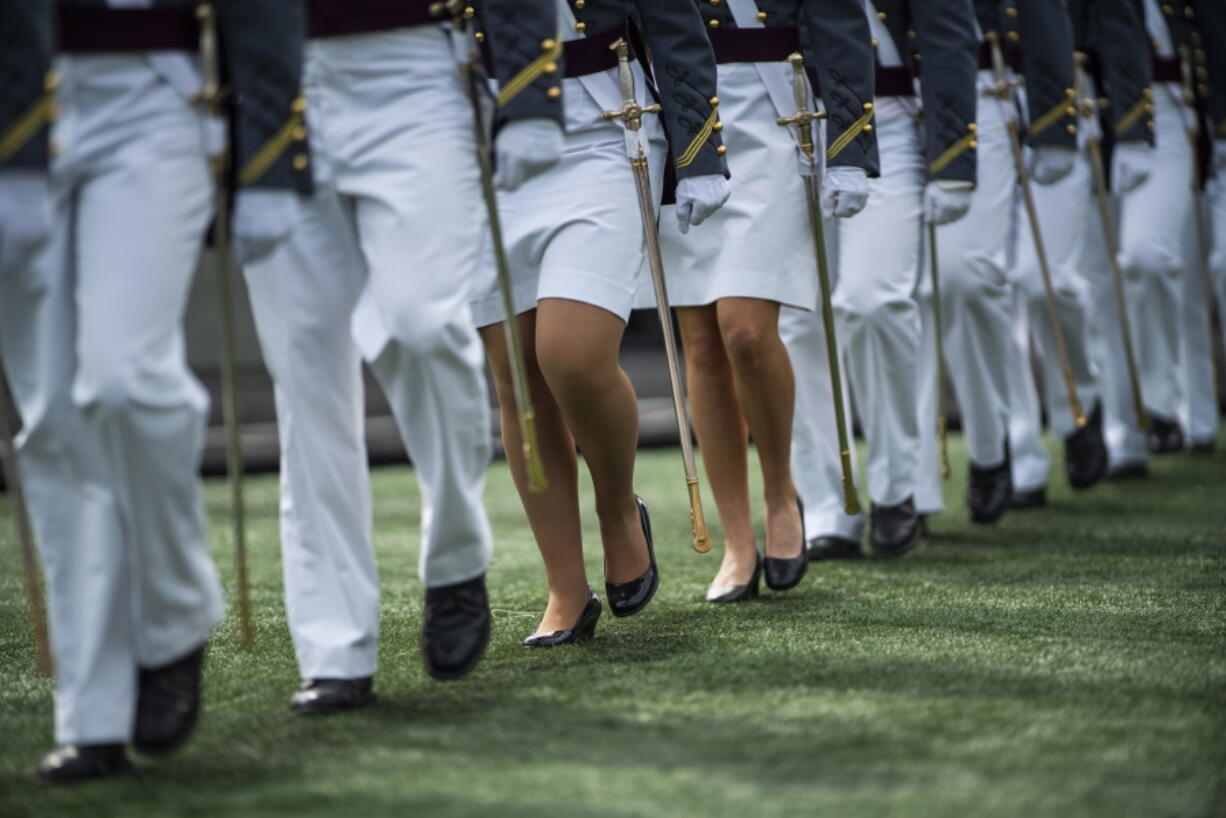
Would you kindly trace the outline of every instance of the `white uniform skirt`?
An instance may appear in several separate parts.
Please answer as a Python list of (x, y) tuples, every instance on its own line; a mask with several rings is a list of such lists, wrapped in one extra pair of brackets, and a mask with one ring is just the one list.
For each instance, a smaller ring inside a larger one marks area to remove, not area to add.
[[(798, 172), (795, 143), (789, 129), (776, 125), (779, 116), (753, 63), (719, 65), (720, 112), (731, 177), (732, 195), (722, 209), (683, 236), (678, 229), (673, 206), (665, 207), (659, 225), (670, 302), (675, 306), (701, 306), (729, 297), (756, 298), (811, 310), (817, 302), (818, 287), (814, 243), (806, 209), (804, 187)], [(643, 288), (637, 307), (655, 305), (650, 288)]]
[[(634, 177), (627, 157), (622, 127), (600, 120), (601, 108), (577, 79), (566, 79), (563, 86), (566, 109), (566, 142), (562, 161), (549, 171), (531, 179), (514, 191), (497, 193), (516, 315), (535, 309), (539, 300), (549, 298), (571, 300), (592, 304), (627, 320), (646, 269), (646, 251)], [(484, 269), (472, 303), (474, 322), (481, 328), (506, 319), (492, 251), (487, 234)], [(666, 147), (657, 115), (646, 115), (643, 123), (651, 144), (650, 160), (654, 207), (659, 204)]]

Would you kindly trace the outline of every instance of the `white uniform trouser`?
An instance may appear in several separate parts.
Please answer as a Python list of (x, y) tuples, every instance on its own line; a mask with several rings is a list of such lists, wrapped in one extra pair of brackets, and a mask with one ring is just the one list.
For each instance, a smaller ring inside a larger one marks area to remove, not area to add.
[[(1185, 267), (1180, 368), (1184, 392), (1178, 418), (1190, 445), (1212, 442), (1216, 439), (1220, 413), (1216, 394), (1213, 351), (1216, 341), (1211, 323), (1211, 306), (1216, 297), (1212, 277), (1212, 259), (1208, 273), (1204, 268), (1194, 214), (1192, 225), (1187, 232), (1186, 263)], [(1211, 231), (1208, 196), (1204, 194), (1203, 202), (1206, 215), (1205, 231)]]
[(428, 588), (461, 582), (483, 574), (489, 563), (492, 537), (482, 504), (485, 471), (490, 457), (490, 421), (481, 347), (467, 307), (485, 224), (475, 161), (471, 112), (446, 32), (428, 26), (308, 43), (305, 76), (317, 187), (291, 240), (268, 259), (249, 267), (247, 275), (262, 348), (275, 380), (282, 458), (281, 532), (288, 618), (303, 678), (355, 678), (372, 675), (376, 666), (379, 590), (371, 538), (371, 506), (364, 442), (360, 364), (364, 356), (384, 389), (416, 468), (423, 500), (420, 576)]
[(878, 103), (878, 136), (882, 167), (881, 177), (870, 181), (869, 203), (859, 215), (839, 223), (839, 281), (833, 299), (840, 336), (849, 364), (848, 370), (869, 449), (867, 483), (872, 502), (886, 506), (895, 505), (915, 495), (920, 434), (916, 410), (921, 323), (915, 292), (921, 268), (922, 191), (927, 177), (917, 123), (899, 100), (883, 99)]
[(138, 668), (164, 666), (201, 645), (223, 614), (222, 592), (208, 552), (197, 472), (208, 398), (187, 367), (182, 330), (183, 311), (210, 212), (211, 192), (200, 119), (180, 94), (168, 86), (141, 56), (111, 56), (62, 60), (61, 117), (53, 133), (62, 150), (52, 169), (54, 225), (50, 242), (28, 266), (0, 271), (0, 346), (24, 426), (19, 445), (26, 491), (48, 581), (53, 656), (56, 668), (56, 738), (61, 743), (127, 742), (134, 722)]
[[(1100, 384), (1104, 416), (1104, 437), (1107, 445), (1110, 465), (1113, 469), (1145, 462), (1149, 457), (1147, 441), (1136, 413), (1119, 311), (1116, 305), (1117, 296), (1109, 264), (1105, 238), (1101, 225), (1096, 223), (1086, 235), (1084, 270), (1091, 286), (1092, 300), (1099, 308), (1094, 311), (1091, 329), (1095, 356), (1101, 376)], [(1138, 339), (1134, 326), (1132, 338), (1135, 350)]]
[[(810, 540), (830, 536), (859, 541), (864, 534), (865, 516), (845, 514), (841, 465), (825, 335), (825, 327), (819, 303), (815, 303), (810, 311), (785, 306), (780, 312), (779, 331), (788, 351), (795, 374), (796, 391), (791, 452), (793, 479), (804, 506), (806, 533)], [(837, 286), (837, 241), (835, 223), (829, 219), (824, 225), (833, 286)], [(846, 427), (850, 436), (853, 426), (851, 395), (848, 387), (846, 358), (844, 354), (841, 364)], [(852, 463), (856, 462), (854, 440), (849, 440), (852, 450)]]
[(1164, 84), (1154, 86), (1156, 144), (1153, 165), (1147, 181), (1121, 197), (1120, 262), (1125, 279), (1144, 397), (1149, 413), (1167, 420), (1178, 420), (1186, 392), (1180, 376), (1179, 363), (1187, 325), (1185, 295), (1193, 278), (1187, 255), (1189, 230), (1193, 228), (1193, 204), (1191, 196), (1192, 152), (1185, 130), (1184, 113), (1177, 88)]
[[(1206, 206), (1212, 244), (1211, 246), (1210, 269), (1215, 290), (1219, 315), (1223, 332), (1222, 344), (1226, 345), (1226, 171), (1219, 170), (1217, 176), (1210, 180), (1206, 193)], [(1218, 146), (1217, 150), (1226, 150)]]
[[(977, 184), (968, 213), (957, 221), (937, 228), (939, 276), (942, 294), (942, 322), (946, 371), (956, 393), (971, 461), (987, 468), (1004, 460), (1009, 418), (1009, 330), (1014, 290), (1007, 274), (1007, 252), (1011, 235), (1011, 217), (1017, 179), (1006, 128), (1010, 108), (981, 92), (978, 102)], [(919, 292), (925, 334), (920, 362), (919, 419), (921, 438), (917, 508), (922, 513), (935, 513), (943, 508), (936, 435), (936, 354), (928, 253)], [(990, 72), (980, 72), (980, 84), (985, 87), (995, 81)]]

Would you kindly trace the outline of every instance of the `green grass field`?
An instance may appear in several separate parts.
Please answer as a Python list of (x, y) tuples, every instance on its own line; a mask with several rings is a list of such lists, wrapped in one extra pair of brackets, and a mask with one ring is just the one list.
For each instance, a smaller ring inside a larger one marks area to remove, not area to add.
[[(416, 579), (418, 504), (412, 472), (400, 467), (375, 472), (376, 530), (384, 592), (379, 704), (362, 713), (312, 720), (291, 717), (286, 706), (297, 677), (281, 602), (274, 476), (253, 479), (249, 494), (258, 645), (250, 652), (236, 646), (232, 617), (214, 637), (206, 681), (206, 711), (195, 741), (168, 763), (141, 763), (139, 777), (51, 791), (33, 783), (32, 770), (51, 741), (51, 684), (35, 674), (11, 520), (0, 515), (0, 817), (21, 816), (523, 816), (1194, 816), (1226, 815), (1226, 456), (1176, 456), (1155, 461), (1150, 481), (1104, 485), (1076, 496), (1058, 479), (1047, 511), (1014, 514), (994, 529), (972, 528), (961, 509), (965, 450), (954, 440), (955, 476), (946, 486), (951, 510), (933, 522), (933, 535), (918, 552), (899, 562), (872, 561), (816, 566), (800, 589), (749, 604), (716, 608), (700, 601), (719, 556), (692, 553), (680, 460), (674, 451), (645, 451), (639, 463), (639, 490), (651, 503), (663, 578), (661, 593), (648, 612), (629, 620), (603, 619), (595, 642), (575, 648), (524, 652), (517, 644), (534, 627), (545, 596), (538, 557), (502, 462), (491, 471), (487, 501), (499, 542), (490, 581), (496, 618), (493, 646), (477, 673), (460, 683), (434, 683), (421, 669), (417, 646), (422, 591)], [(207, 490), (215, 555), (232, 585), (225, 485), (210, 481)], [(589, 528), (588, 565), (598, 583), (601, 556)]]

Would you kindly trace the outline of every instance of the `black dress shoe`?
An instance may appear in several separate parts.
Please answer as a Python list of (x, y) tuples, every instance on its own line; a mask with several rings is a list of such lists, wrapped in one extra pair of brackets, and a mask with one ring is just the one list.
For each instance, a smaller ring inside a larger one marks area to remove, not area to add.
[(132, 743), (139, 752), (149, 755), (165, 755), (179, 748), (190, 738), (199, 717), (201, 683), (206, 646), (202, 645), (182, 658), (159, 668), (140, 670), (136, 719)]
[(900, 556), (912, 550), (918, 543), (921, 537), (921, 525), (920, 518), (916, 511), (913, 498), (908, 498), (901, 503), (893, 506), (874, 505), (871, 514), (871, 544), (879, 556)]
[(1184, 448), (1184, 438), (1183, 433), (1177, 421), (1163, 418), (1155, 415), (1151, 415), (1148, 433), (1148, 446), (1151, 453), (1158, 454), (1181, 452)]
[(991, 524), (1000, 520), (1008, 509), (1013, 495), (1011, 460), (1007, 443), (1003, 462), (993, 467), (981, 467), (970, 461), (966, 501), (971, 521), (978, 524)]
[(491, 635), (491, 616), (485, 582), (485, 574), (464, 582), (427, 589), (425, 603), (423, 627), (420, 642), (424, 667), (430, 675), (437, 679), (446, 681), (459, 679), (474, 669), (484, 654)]
[(864, 557), (860, 541), (834, 536), (822, 536), (810, 541), (806, 552), (809, 560), (816, 561), (835, 559), (852, 559)]
[(313, 679), (305, 681), (293, 695), (291, 701), (291, 711), (300, 715), (321, 715), (359, 709), (373, 703), (376, 698), (371, 677), (354, 679)]
[(632, 616), (645, 608), (656, 593), (659, 583), (659, 574), (656, 563), (651, 526), (648, 510), (643, 500), (636, 496), (636, 502), (649, 554), (650, 563), (646, 572), (636, 579), (622, 583), (605, 582), (605, 587), (610, 609), (613, 615), (620, 618)]
[(1103, 432), (1103, 412), (1101, 403), (1096, 403), (1093, 409), (1086, 419), (1087, 424), (1065, 438), (1065, 469), (1068, 481), (1073, 488), (1078, 489), (1088, 488), (1106, 477), (1109, 467), (1109, 455)]
[(1108, 480), (1127, 480), (1148, 478), (1149, 474), (1148, 464), (1144, 461), (1134, 460), (1111, 467), (1108, 473)]
[(44, 757), (38, 769), (39, 779), (48, 784), (64, 784), (120, 775), (133, 771), (123, 744), (106, 744), (82, 745), (66, 744), (55, 748)]
[(809, 560), (806, 551), (807, 540), (805, 536), (803, 502), (797, 496), (797, 505), (801, 521), (801, 532), (800, 547), (798, 555), (792, 558), (777, 558), (766, 556), (764, 561), (766, 585), (772, 590), (779, 592), (790, 590), (798, 585), (805, 576)]
[(602, 612), (602, 604), (595, 592), (589, 589), (589, 600), (573, 628), (532, 635), (523, 640), (522, 646), (526, 648), (544, 648), (576, 643), (592, 639)]
[(1047, 494), (1045, 485), (1028, 491), (1014, 491), (1010, 503), (1011, 510), (1027, 510), (1041, 508), (1047, 506)]
[(719, 589), (720, 593), (713, 593), (714, 588), (709, 589), (706, 598), (707, 602), (717, 604), (734, 603), (754, 599), (759, 596), (761, 579), (763, 567), (763, 555), (755, 549), (756, 560), (755, 567), (750, 580), (747, 584), (733, 587), (727, 590)]

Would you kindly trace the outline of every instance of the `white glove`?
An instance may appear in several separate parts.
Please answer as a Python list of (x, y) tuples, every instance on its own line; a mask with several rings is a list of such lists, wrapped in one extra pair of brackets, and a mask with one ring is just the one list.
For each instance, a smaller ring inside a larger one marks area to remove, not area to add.
[(298, 193), (288, 190), (258, 189), (248, 188), (239, 190), (236, 199), (233, 226), (234, 245), (240, 264), (247, 265), (262, 260), (271, 254), (283, 243), (288, 240), (301, 217), (301, 207)]
[(960, 180), (932, 180), (926, 185), (924, 193), (924, 219), (927, 224), (939, 226), (956, 221), (964, 216), (970, 208), (974, 189), (974, 183)]
[(709, 174), (681, 179), (676, 190), (676, 215), (680, 232), (684, 234), (688, 232), (691, 225), (696, 226), (701, 224), (723, 206), (731, 194), (731, 187), (722, 174)]
[(845, 218), (853, 216), (860, 212), (867, 204), (869, 193), (867, 173), (864, 169), (852, 166), (827, 167), (823, 181), (821, 206), (824, 218), (838, 217)]
[(1076, 156), (1076, 149), (1062, 146), (1042, 145), (1033, 149), (1030, 167), (1030, 175), (1037, 184), (1045, 186), (1053, 184), (1068, 176), (1074, 167)]
[(1140, 141), (1125, 141), (1115, 144), (1112, 156), (1111, 180), (1112, 192), (1118, 195), (1127, 193), (1141, 185), (1149, 178), (1151, 165), (1154, 161), (1153, 150), (1148, 144)]
[(546, 118), (534, 118), (511, 122), (500, 130), (495, 142), (496, 166), (494, 183), (497, 188), (508, 191), (515, 190), (527, 180), (549, 169), (561, 159), (563, 153), (564, 139), (562, 128), (553, 120)]
[(22, 262), (48, 236), (51, 222), (51, 208), (46, 177), (44, 173), (21, 171), (0, 171), (0, 274)]

